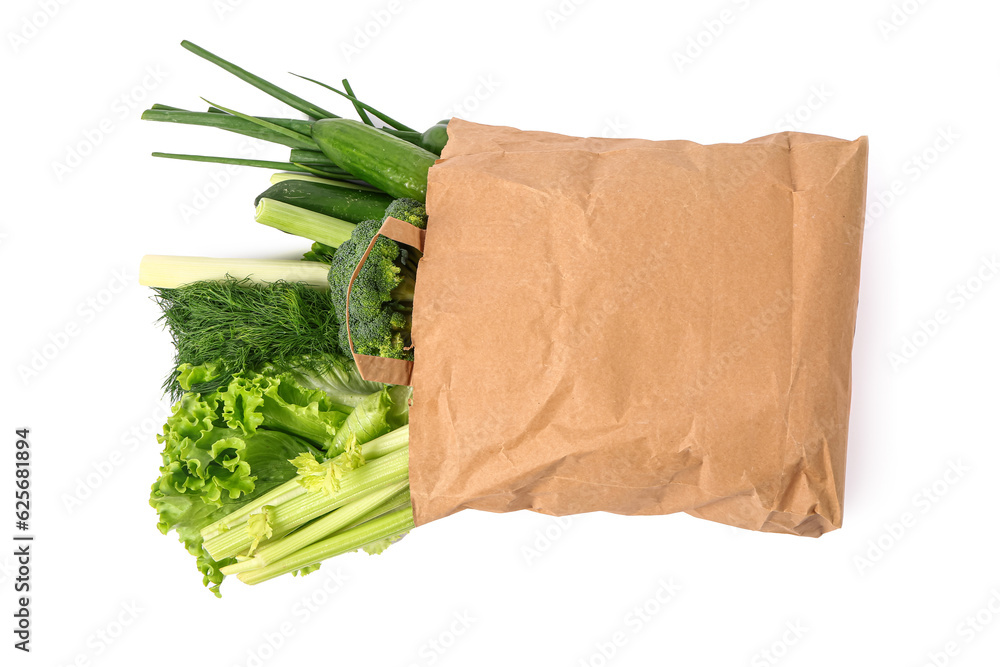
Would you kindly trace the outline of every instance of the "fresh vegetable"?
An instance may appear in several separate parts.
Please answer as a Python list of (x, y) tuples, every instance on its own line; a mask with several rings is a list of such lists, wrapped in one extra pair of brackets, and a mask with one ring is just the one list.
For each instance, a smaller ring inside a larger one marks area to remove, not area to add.
[[(410, 327), (417, 261), (412, 252), (391, 239), (381, 237), (376, 240), (367, 259), (355, 279), (350, 297), (351, 333), (355, 351), (362, 354), (402, 359), (413, 359), (410, 349)], [(340, 351), (346, 355), (352, 354), (347, 332), (347, 297), (351, 276), (384, 220), (375, 219), (363, 222), (356, 227), (350, 239), (339, 246), (333, 256), (329, 277), (334, 312), (339, 325)], [(386, 217), (392, 216), (421, 228), (426, 226), (426, 212), (422, 204), (413, 200), (400, 199), (392, 203), (386, 211)]]
[(410, 198), (422, 201), (426, 198), (427, 182), (427, 172), (438, 156), (420, 147), (357, 121), (346, 119), (325, 119), (312, 125), (312, 138), (326, 156), (334, 163), (360, 179), (368, 182), (396, 198)]
[[(234, 375), (225, 386), (218, 386), (220, 363), (181, 366), (177, 381), (183, 392), (158, 439), (164, 446), (159, 479), (152, 486), (150, 502), (159, 515), (158, 527), (164, 534), (174, 529), (189, 552), (195, 556), (204, 581), (217, 594), (226, 568), (236, 564), (235, 556), (248, 556), (261, 545), (276, 542), (309, 521), (345, 505), (368, 508), (345, 523), (327, 521), (325, 530), (309, 527), (316, 540), (300, 537), (284, 542), (281, 553), (293, 554), (288, 545), (307, 546), (342, 529), (356, 526), (371, 512), (392, 500), (396, 510), (408, 488), (406, 455), (409, 388), (379, 388), (368, 396), (360, 392), (371, 388), (351, 383), (350, 375), (314, 374), (306, 371), (280, 372), (270, 366), (260, 373), (244, 372)], [(218, 387), (202, 394), (193, 390), (198, 386)], [(395, 436), (380, 439), (395, 428)], [(392, 485), (392, 494), (382, 493)]]
[[(378, 554), (413, 527), (408, 478), (408, 417), (410, 389), (367, 382), (360, 377), (346, 341), (347, 283), (383, 220), (389, 215), (424, 229), (428, 221), (424, 204), (428, 172), (447, 140), (447, 120), (421, 133), (359, 100), (346, 79), (341, 90), (307, 79), (349, 100), (361, 121), (348, 121), (186, 41), (183, 46), (309, 117), (302, 119), (255, 116), (209, 102), (208, 111), (191, 111), (156, 103), (142, 115), (146, 120), (215, 127), (290, 148), (288, 162), (167, 153), (154, 156), (284, 170), (255, 201), (256, 221), (313, 241), (302, 261), (146, 256), (140, 268), (140, 283), (152, 286), (177, 352), (165, 388), (177, 401), (161, 436), (163, 464), (150, 496), (162, 532), (175, 531), (196, 560), (205, 584), (216, 593), (228, 573), (252, 585), (286, 573), (311, 573), (324, 559), (359, 548)], [(410, 359), (410, 315), (418, 261), (416, 252), (380, 237), (359, 273), (351, 294), (350, 319), (356, 350), (363, 353)]]
[(335, 185), (299, 180), (284, 180), (273, 185), (258, 195), (254, 203), (258, 206), (262, 199), (269, 199), (306, 209), (310, 211), (355, 223), (383, 217), (386, 209), (393, 200), (390, 196), (380, 193), (341, 187)]
[(334, 247), (339, 245), (351, 237), (355, 225), (351, 222), (319, 213), (274, 199), (264, 198), (259, 200), (256, 206), (255, 221), (270, 226), (290, 234), (298, 235)]
[[(200, 530), (237, 506), (262, 495), (289, 478), (296, 471), (288, 460), (304, 453), (314, 454), (318, 451), (306, 440), (289, 433), (254, 427), (248, 429), (246, 419), (253, 419), (254, 411), (235, 415), (219, 392), (201, 394), (189, 391), (179, 399), (158, 440), (164, 445), (159, 479), (153, 484), (150, 499), (159, 516), (158, 528), (165, 534), (174, 529), (188, 551), (196, 557), (206, 586), (212, 585), (215, 592), (222, 579), (219, 569), (230, 562), (215, 560), (203, 550)], [(216, 372), (215, 365), (194, 366), (184, 365), (179, 373), (178, 383), (188, 391), (193, 383), (211, 382)], [(343, 422), (347, 415), (338, 418)]]
[(246, 279), (229, 278), (215, 281), (202, 281), (171, 289), (155, 288), (155, 297), (162, 311), (161, 321), (169, 330), (176, 350), (175, 367), (168, 379), (167, 389), (176, 397), (181, 393), (180, 377), (182, 368), (212, 363), (217, 365), (213, 386), (207, 382), (198, 383), (194, 389), (200, 392), (226, 385), (234, 375), (248, 371), (259, 371), (268, 366), (289, 370), (304, 364), (307, 370), (323, 372), (333, 368), (346, 370), (348, 360), (339, 354), (337, 343), (339, 327), (328, 293), (299, 283), (278, 282), (259, 284)]
[(422, 133), (419, 144), (430, 152), (440, 155), (448, 139), (447, 129), (449, 120), (442, 120)]

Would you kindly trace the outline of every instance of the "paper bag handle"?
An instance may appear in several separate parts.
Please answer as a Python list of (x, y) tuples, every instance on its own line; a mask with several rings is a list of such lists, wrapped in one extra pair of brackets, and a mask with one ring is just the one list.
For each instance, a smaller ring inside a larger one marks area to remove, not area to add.
[(372, 239), (353, 272), (347, 287), (345, 312), (348, 341), (352, 355), (362, 378), (366, 380), (397, 385), (410, 385), (413, 367), (412, 361), (359, 354), (355, 352), (350, 325), (350, 300), (354, 282), (373, 248), (376, 241), (381, 235), (403, 244), (413, 247), (422, 253), (424, 247), (425, 231), (413, 225), (392, 217), (387, 217)]

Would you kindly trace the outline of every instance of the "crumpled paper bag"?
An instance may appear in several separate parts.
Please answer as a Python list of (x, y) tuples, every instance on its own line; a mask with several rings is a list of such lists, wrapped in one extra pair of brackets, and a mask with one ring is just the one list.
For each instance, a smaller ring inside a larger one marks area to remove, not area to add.
[(599, 511), (636, 515), (679, 512), (753, 530), (817, 536), (842, 524), (846, 446), (866, 188), (867, 138), (850, 141), (788, 131), (739, 144), (701, 145), (686, 141), (584, 138), (482, 125), (454, 119), (442, 159), (429, 171), (427, 236), (414, 303), (413, 330), (415, 349), (410, 455), (411, 494), (417, 525), (469, 508), (500, 512), (527, 509), (554, 515)]

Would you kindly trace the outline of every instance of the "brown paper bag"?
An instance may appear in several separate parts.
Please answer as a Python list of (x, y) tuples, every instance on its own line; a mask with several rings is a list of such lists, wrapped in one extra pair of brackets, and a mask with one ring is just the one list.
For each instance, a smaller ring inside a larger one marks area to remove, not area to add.
[(841, 526), (851, 369), (866, 186), (867, 138), (850, 141), (798, 133), (782, 133), (740, 144), (700, 145), (685, 141), (579, 138), (452, 120), (443, 159), (431, 169), (428, 196), (429, 221), (415, 301), (410, 480), (416, 523), (422, 524), (465, 508), (502, 512), (525, 509), (556, 515), (595, 511), (635, 515), (680, 512), (749, 529), (815, 536)]

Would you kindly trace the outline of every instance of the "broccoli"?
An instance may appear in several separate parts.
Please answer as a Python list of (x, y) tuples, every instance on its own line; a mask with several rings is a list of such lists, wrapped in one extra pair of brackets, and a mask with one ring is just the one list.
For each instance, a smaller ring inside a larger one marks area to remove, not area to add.
[[(417, 260), (414, 253), (391, 239), (382, 237), (377, 240), (356, 279), (351, 294), (351, 330), (355, 351), (360, 354), (412, 360), (412, 351), (406, 349), (410, 344), (410, 329)], [(347, 320), (346, 305), (348, 284), (357, 264), (384, 220), (382, 220), (370, 220), (357, 224), (350, 239), (338, 247), (332, 258), (329, 279), (335, 314), (340, 326), (338, 343), (344, 354), (351, 354), (346, 325)], [(421, 228), (426, 228), (427, 215), (424, 206), (415, 200), (397, 199), (387, 208), (385, 217), (394, 217)]]

